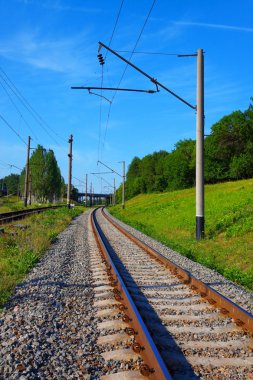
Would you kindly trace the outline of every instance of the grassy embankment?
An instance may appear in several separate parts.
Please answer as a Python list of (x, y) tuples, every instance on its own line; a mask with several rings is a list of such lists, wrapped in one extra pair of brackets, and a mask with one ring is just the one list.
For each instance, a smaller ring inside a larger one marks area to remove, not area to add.
[[(24, 208), (24, 201), (17, 197), (18, 196), (11, 195), (13, 196), (5, 196), (0, 198), (0, 213), (4, 213), (14, 211), (23, 210)], [(50, 204), (42, 204), (34, 202), (33, 201), (32, 205), (27, 205), (27, 208), (31, 208), (44, 207), (50, 206)]]
[[(76, 207), (72, 209), (62, 208), (54, 210), (48, 210), (38, 215), (34, 215), (21, 221), (13, 222), (12, 225), (2, 225), (6, 233), (0, 235), (0, 308), (7, 301), (16, 284), (21, 281), (38, 260), (45, 251), (56, 238), (59, 233), (65, 229), (72, 219), (83, 211), (83, 207)], [(16, 224), (28, 225), (28, 228), (23, 229), (12, 227)]]
[(217, 271), (226, 277), (252, 290), (253, 286), (253, 179), (205, 186), (205, 217), (206, 223), (205, 227), (206, 237), (203, 241), (195, 241), (195, 189), (190, 189), (165, 193), (140, 195), (126, 202), (126, 207), (123, 211), (120, 205), (110, 208), (112, 215), (154, 238), (191, 259)]

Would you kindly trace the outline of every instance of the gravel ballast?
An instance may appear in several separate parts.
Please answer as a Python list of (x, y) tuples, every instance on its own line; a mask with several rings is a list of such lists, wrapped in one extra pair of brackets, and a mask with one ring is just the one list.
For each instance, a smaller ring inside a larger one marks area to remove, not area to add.
[[(89, 211), (72, 221), (68, 228), (58, 236), (57, 240), (45, 254), (41, 260), (33, 269), (23, 282), (17, 285), (13, 296), (0, 316), (0, 380), (15, 379), (98, 379), (103, 375), (116, 372), (123, 368), (121, 362), (105, 361), (101, 355), (103, 348), (97, 344), (97, 338), (105, 333), (98, 330), (97, 325), (100, 320), (97, 316), (94, 302), (97, 296), (94, 290), (96, 287), (93, 275), (99, 256), (97, 248), (88, 223)], [(197, 264), (132, 228), (122, 223), (129, 231), (185, 268), (204, 281), (210, 282), (214, 288), (226, 295), (250, 312), (253, 312), (253, 297), (251, 293), (225, 279), (217, 273)]]
[(174, 262), (178, 265), (192, 273), (195, 277), (202, 281), (206, 283), (214, 289), (219, 292), (232, 301), (237, 304), (250, 313), (253, 314), (253, 293), (227, 279), (215, 271), (205, 267), (204, 266), (189, 259), (188, 258), (158, 242), (152, 238), (113, 217), (106, 209), (105, 211), (106, 213), (128, 231), (148, 245), (161, 253), (170, 260)]
[(96, 345), (97, 335), (95, 313), (93, 307), (93, 300), (94, 294), (89, 261), (88, 228), (88, 213), (84, 213), (73, 221), (66, 230), (59, 235), (56, 243), (52, 245), (38, 264), (30, 273), (25, 280), (16, 287), (14, 295), (0, 317), (0, 379), (82, 379), (99, 378), (100, 370), (104, 365), (104, 360), (100, 358), (99, 349)]

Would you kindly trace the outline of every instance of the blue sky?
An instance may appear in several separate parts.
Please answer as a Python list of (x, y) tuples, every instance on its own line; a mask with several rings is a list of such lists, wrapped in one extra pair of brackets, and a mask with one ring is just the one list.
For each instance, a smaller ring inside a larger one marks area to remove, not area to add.
[[(178, 140), (191, 138), (195, 139), (196, 116), (193, 110), (163, 90), (155, 94), (118, 92), (115, 96), (113, 92), (104, 91), (103, 96), (113, 101), (111, 105), (107, 100), (84, 91), (70, 90), (70, 86), (101, 86), (102, 70), (97, 58), (98, 41), (109, 44), (122, 0), (0, 0), (0, 116), (1, 139), (0, 144), (0, 177), (19, 171), (12, 164), (22, 169), (25, 164), (27, 135), (32, 136), (32, 147), (36, 147), (38, 143), (49, 149), (53, 149), (65, 180), (68, 172), (68, 137), (73, 133), (73, 184), (83, 190), (86, 173), (92, 181), (96, 191), (108, 191), (107, 184), (113, 184), (114, 175), (101, 175), (108, 183), (90, 174), (94, 172), (105, 172), (106, 168), (97, 164), (98, 159), (121, 173), (121, 161), (125, 160), (127, 166), (135, 156), (142, 157), (155, 151), (164, 150), (171, 151)], [(139, 52), (178, 54), (192, 54), (202, 47), (205, 52), (205, 134), (209, 132), (211, 126), (223, 116), (237, 109), (245, 110), (249, 106), (252, 95), (253, 72), (252, 68), (253, 56), (253, 0), (208, 0), (157, 0), (137, 45), (136, 52), (131, 58), (132, 62), (192, 104), (196, 105), (196, 57), (179, 58), (175, 55), (143, 54)], [(136, 43), (154, 0), (124, 0), (111, 44), (112, 48), (128, 59)], [(106, 63), (103, 68), (103, 86), (117, 87), (125, 67), (125, 63), (111, 54), (107, 54)], [(154, 85), (146, 78), (129, 66), (121, 82), (120, 87), (144, 89), (154, 89)], [(36, 113), (34, 117), (30, 111), (30, 105)], [(120, 184), (120, 177), (116, 176), (116, 184)], [(104, 56), (107, 50), (101, 49)]]

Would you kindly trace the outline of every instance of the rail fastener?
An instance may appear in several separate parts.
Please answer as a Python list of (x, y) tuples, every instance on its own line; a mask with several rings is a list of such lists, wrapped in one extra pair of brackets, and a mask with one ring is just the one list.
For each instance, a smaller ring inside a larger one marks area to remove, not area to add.
[(127, 330), (131, 335), (134, 334), (134, 338), (135, 348), (141, 347), (141, 353), (144, 363), (139, 368), (140, 373), (144, 376), (148, 376), (149, 380), (173, 380), (149, 333), (146, 326), (143, 321), (120, 275), (111, 258), (109, 250), (109, 245), (105, 243), (100, 234), (101, 231), (94, 215), (97, 209), (95, 209), (91, 215), (91, 223), (93, 232), (99, 249), (111, 270), (111, 274), (114, 278), (114, 281), (118, 281), (116, 289), (120, 292), (119, 294), (116, 290), (114, 297), (122, 303), (123, 307), (127, 309), (127, 315), (130, 319), (131, 330)]
[(182, 268), (172, 261), (148, 245), (137, 238), (132, 234), (124, 229), (120, 226), (105, 213), (103, 207), (102, 211), (103, 215), (110, 223), (139, 247), (143, 249), (144, 251), (157, 260), (159, 260), (165, 268), (169, 270), (180, 279), (180, 281), (186, 284), (189, 284), (191, 289), (197, 292), (203, 298), (207, 298), (207, 301), (213, 306), (218, 308), (222, 310), (226, 310), (226, 314), (232, 318), (235, 322), (237, 326), (242, 328), (253, 334), (253, 316), (245, 310), (226, 297), (209, 286), (200, 280), (199, 280), (188, 271)]

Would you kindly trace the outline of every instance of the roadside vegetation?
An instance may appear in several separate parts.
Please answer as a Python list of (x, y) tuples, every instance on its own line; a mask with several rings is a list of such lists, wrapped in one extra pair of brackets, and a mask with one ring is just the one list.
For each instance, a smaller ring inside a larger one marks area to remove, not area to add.
[[(223, 117), (211, 127), (210, 135), (206, 136), (204, 142), (205, 158), (204, 162), (205, 168), (205, 183), (211, 184), (234, 180), (248, 179), (253, 177), (253, 106), (251, 103), (248, 108), (244, 112), (237, 110)], [(195, 140), (190, 139), (186, 139), (177, 142), (174, 149), (170, 152), (164, 151), (155, 152), (142, 158), (134, 157), (129, 166), (126, 177), (125, 192), (126, 200), (140, 194), (177, 190), (194, 187), (195, 181), (196, 145)], [(121, 201), (121, 187), (117, 191), (117, 199)]]
[[(28, 199), (28, 203), (36, 204), (37, 203), (43, 204), (56, 203), (60, 202), (66, 196), (67, 190), (67, 186), (64, 181), (64, 179), (61, 175), (61, 172), (52, 149), (46, 150), (42, 145), (38, 145), (36, 149), (33, 150), (29, 162)], [(26, 168), (23, 168), (20, 175), (16, 174), (11, 174), (0, 179), (0, 202), (4, 197), (14, 196), (21, 207), (22, 203), (20, 200), (24, 197), (25, 178)], [(72, 185), (71, 194), (71, 200), (78, 201), (78, 190)], [(0, 210), (0, 212), (5, 212), (7, 211)]]
[[(15, 195), (10, 196), (0, 197), (0, 213), (4, 213), (13, 211), (17, 211), (25, 209), (24, 206), (24, 201), (21, 199), (16, 195)], [(26, 209), (33, 208), (41, 207), (45, 207), (53, 205), (53, 204), (48, 203), (46, 204), (42, 204), (37, 202), (33, 202), (31, 205), (27, 205)]]
[(196, 241), (195, 236), (195, 188), (154, 194), (141, 194), (127, 201), (123, 211), (120, 204), (110, 208), (111, 214), (148, 235), (160, 241), (166, 245), (191, 259), (219, 272), (227, 278), (252, 290), (253, 290), (253, 179), (250, 179), (205, 186), (205, 239), (201, 241)]
[[(59, 233), (64, 230), (73, 218), (83, 212), (83, 207), (75, 207), (71, 209), (62, 208), (46, 211), (38, 215), (34, 215), (19, 222), (3, 226), (5, 233), (0, 234), (0, 308), (4, 305), (10, 296), (16, 284), (21, 281), (48, 248), (52, 242), (56, 240)], [(14, 226), (19, 224), (19, 228)]]

